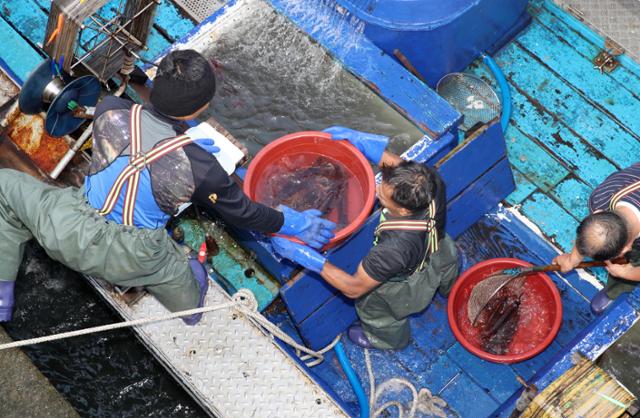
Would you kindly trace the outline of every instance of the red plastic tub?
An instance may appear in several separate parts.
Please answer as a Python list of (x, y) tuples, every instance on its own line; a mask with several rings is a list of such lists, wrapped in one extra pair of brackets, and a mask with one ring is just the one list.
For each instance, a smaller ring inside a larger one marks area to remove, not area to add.
[(545, 273), (537, 273), (528, 275), (520, 307), (520, 315), (518, 327), (509, 346), (507, 354), (497, 355), (487, 352), (482, 349), (478, 332), (469, 321), (467, 314), (467, 303), (471, 292), (476, 283), (494, 272), (507, 268), (532, 266), (523, 260), (511, 258), (497, 258), (478, 263), (462, 274), (455, 283), (450, 294), (448, 304), (448, 320), (455, 337), (465, 348), (480, 358), (499, 363), (513, 363), (525, 360), (535, 356), (543, 351), (554, 339), (560, 327), (562, 319), (562, 304), (558, 290), (552, 280)]
[[(357, 230), (365, 221), (373, 208), (375, 197), (375, 181), (373, 172), (369, 162), (355, 147), (345, 140), (332, 140), (330, 134), (313, 131), (305, 131), (284, 136), (272, 142), (263, 148), (253, 159), (248, 168), (243, 187), (245, 192), (251, 199), (261, 202), (260, 186), (274, 165), (284, 157), (294, 158), (303, 164), (310, 164), (321, 155), (341, 164), (346, 169), (349, 179), (347, 191), (344, 195), (346, 211), (350, 222), (336, 232), (335, 237), (329, 242), (325, 248), (329, 248), (335, 246)], [(333, 211), (326, 216), (332, 221), (337, 222), (337, 211)], [(301, 242), (293, 238), (289, 238), (294, 241)]]

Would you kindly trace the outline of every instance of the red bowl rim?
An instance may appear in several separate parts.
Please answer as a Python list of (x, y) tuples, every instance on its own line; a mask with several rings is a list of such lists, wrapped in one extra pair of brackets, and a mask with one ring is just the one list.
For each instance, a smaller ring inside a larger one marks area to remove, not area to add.
[[(254, 176), (256, 175), (254, 167), (261, 161), (269, 155), (273, 149), (278, 148), (282, 144), (293, 140), (304, 139), (314, 139), (329, 140), (336, 146), (341, 147), (353, 156), (364, 169), (368, 180), (371, 186), (371, 191), (366, 195), (362, 211), (358, 215), (354, 220), (343, 228), (337, 231), (335, 235), (324, 248), (328, 248), (342, 241), (355, 232), (366, 220), (369, 216), (374, 205), (375, 199), (375, 179), (373, 171), (369, 162), (363, 154), (354, 146), (346, 140), (331, 140), (331, 134), (319, 131), (302, 131), (283, 136), (273, 141), (262, 148), (254, 157), (251, 161), (247, 170), (243, 184), (243, 192), (252, 199), (254, 199), (254, 194), (250, 187), (254, 180)], [(283, 236), (291, 241), (303, 244), (303, 242), (293, 237), (287, 236)], [(271, 235), (281, 236), (278, 234)]]
[(494, 258), (477, 263), (462, 274), (456, 281), (449, 295), (447, 310), (449, 324), (456, 339), (469, 351), (480, 358), (497, 363), (514, 363), (529, 359), (537, 355), (546, 349), (555, 338), (560, 328), (562, 321), (562, 303), (561, 298), (556, 286), (548, 275), (543, 273), (537, 273), (544, 275), (539, 279), (543, 281), (551, 291), (556, 308), (556, 317), (549, 333), (537, 346), (526, 352), (518, 354), (502, 355), (497, 355), (486, 352), (476, 347), (467, 340), (455, 320), (454, 305), (455, 298), (466, 278), (488, 265), (506, 262), (515, 267), (529, 267), (533, 265), (523, 260), (513, 258)]

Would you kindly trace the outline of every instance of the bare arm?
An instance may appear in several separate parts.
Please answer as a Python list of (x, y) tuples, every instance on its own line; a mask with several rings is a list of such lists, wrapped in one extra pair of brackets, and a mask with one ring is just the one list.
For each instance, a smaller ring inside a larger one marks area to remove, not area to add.
[(325, 281), (340, 291), (346, 296), (352, 299), (356, 299), (370, 291), (382, 283), (370, 277), (365, 271), (361, 262), (355, 274), (351, 275), (327, 261), (324, 266), (320, 274)]
[(562, 254), (554, 258), (552, 262), (554, 264), (560, 265), (561, 269), (561, 272), (565, 273), (569, 271), (574, 269), (577, 265), (583, 261), (584, 257), (579, 253), (577, 249), (574, 244), (573, 250), (569, 253)]
[(635, 267), (631, 264), (613, 264), (606, 260), (607, 265), (606, 268), (609, 273), (613, 276), (619, 278), (632, 281), (640, 281), (640, 267)]

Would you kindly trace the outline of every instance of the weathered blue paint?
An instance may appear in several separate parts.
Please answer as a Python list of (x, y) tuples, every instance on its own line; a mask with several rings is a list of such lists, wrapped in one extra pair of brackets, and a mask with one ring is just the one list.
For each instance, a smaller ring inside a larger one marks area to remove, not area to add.
[(580, 221), (588, 215), (588, 199), (593, 189), (592, 187), (575, 178), (569, 177), (559, 183), (549, 194), (567, 211), (576, 219)]
[[(550, 31), (554, 33), (570, 45), (578, 52), (590, 61), (602, 50), (603, 40), (600, 36), (596, 36), (597, 39), (591, 40), (592, 37), (583, 35), (578, 31), (564, 19), (555, 15), (552, 9), (542, 6), (538, 7), (532, 6), (531, 11), (536, 20)], [(640, 89), (640, 65), (629, 59), (625, 55), (620, 58), (621, 65), (617, 67), (615, 71), (605, 74), (618, 82), (620, 86), (636, 96), (638, 96)], [(594, 35), (594, 32), (588, 31)]]
[(181, 38), (191, 30), (196, 24), (190, 19), (184, 16), (180, 10), (169, 0), (161, 0), (161, 1), (157, 8), (154, 24), (163, 29), (167, 35), (171, 38), (170, 41), (174, 41)]
[[(549, 115), (555, 115), (555, 122), (569, 128), (577, 135), (601, 152), (601, 158), (609, 160), (619, 168), (628, 166), (636, 161), (634, 155), (640, 155), (640, 143), (635, 135), (616, 122), (600, 109), (596, 103), (584, 97), (574, 88), (568, 85), (531, 55), (515, 43), (512, 43), (500, 53), (497, 59), (501, 65), (508, 65), (508, 73), (511, 83), (519, 90), (535, 101), (536, 106), (544, 107)], [(601, 75), (596, 72), (593, 76), (599, 79)], [(639, 98), (635, 104), (640, 103)]]
[(505, 140), (510, 163), (532, 183), (543, 191), (547, 192), (552, 189), (570, 173), (555, 156), (540, 148), (532, 139), (527, 136), (515, 125), (511, 124), (505, 134)]
[(497, 206), (502, 199), (514, 189), (514, 184), (510, 166), (506, 158), (497, 163), (484, 175), (468, 187), (465, 192), (448, 203), (448, 207), (447, 232), (454, 238), (458, 236), (471, 226), (483, 215)]
[[(572, 216), (546, 195), (542, 193), (534, 193), (522, 203), (522, 212), (528, 217), (535, 220), (536, 223), (546, 235), (562, 249), (565, 251), (570, 251), (573, 245), (573, 241), (575, 237), (575, 232), (578, 222)], [(554, 216), (549, 216), (552, 212)]]
[[(557, 36), (534, 22), (516, 41), (526, 50), (535, 55), (561, 77), (575, 87), (579, 86), (582, 93), (611, 113), (615, 118), (635, 132), (640, 132), (640, 121), (633, 110), (638, 101), (636, 97), (625, 89), (619, 87), (618, 82), (605, 75), (600, 76), (599, 72), (593, 68), (593, 64), (584, 58), (569, 45), (561, 42)], [(568, 61), (572, 65), (567, 65)]]
[(2, 58), (0, 58), (0, 70), (11, 79), (12, 82), (18, 86), (20, 86), (23, 84), (23, 80), (16, 74)]
[(461, 193), (472, 183), (485, 173), (487, 169), (504, 157), (506, 153), (505, 141), (502, 134), (501, 128), (499, 123), (492, 123), (487, 130), (476, 138), (471, 138), (461, 143), (452, 153), (436, 163), (439, 172), (446, 184), (446, 192), (447, 200), (449, 201)]
[(28, 74), (40, 64), (43, 58), (36, 50), (32, 48), (22, 36), (18, 33), (2, 18), (0, 18), (0, 45), (4, 45), (0, 50), (0, 57), (17, 77), (21, 80), (26, 80)]
[(442, 136), (435, 140), (426, 135), (404, 153), (403, 157), (408, 160), (424, 163), (431, 165), (435, 162), (439, 160), (452, 150), (458, 143), (458, 137), (454, 133), (448, 132)]
[[(406, 1), (338, 0), (342, 5), (365, 23), (364, 34), (390, 56), (394, 56), (394, 50), (399, 49), (424, 77), (429, 85), (435, 86), (439, 79), (446, 74), (463, 69), (476, 57), (485, 50), (496, 49), (509, 40), (513, 30), (523, 27), (527, 23), (529, 18), (526, 12), (527, 0), (451, 0), (446, 2), (430, 0)], [(429, 45), (427, 54), (424, 45)]]
[(447, 356), (456, 362), (461, 369), (462, 369), (499, 404), (500, 404), (510, 397), (520, 386), (516, 379), (516, 375), (510, 365), (493, 363), (482, 360), (469, 352), (458, 343), (455, 343), (447, 352)]
[(530, 379), (535, 373), (548, 363), (551, 358), (561, 350), (561, 346), (557, 341), (553, 341), (542, 353), (524, 362), (516, 363), (512, 365), (512, 369), (516, 374), (526, 380)]
[(4, 18), (25, 38), (35, 45), (44, 43), (45, 32), (47, 24), (47, 16), (45, 12), (40, 9), (37, 5), (30, 0), (3, 0), (1, 13)]
[[(532, 4), (538, 5), (543, 5), (545, 9), (553, 14), (564, 22), (574, 30), (600, 48), (605, 50), (605, 42), (603, 37), (599, 35), (573, 16), (563, 10), (554, 3), (553, 0), (531, 0)], [(619, 58), (622, 64), (640, 78), (640, 65), (626, 54), (622, 54)]]
[[(516, 167), (512, 166), (512, 169), (516, 186), (516, 189), (504, 200), (510, 205), (518, 205), (531, 194), (537, 189), (536, 185), (531, 182), (524, 174), (519, 171)], [(509, 157), (511, 162), (511, 157)]]
[(463, 373), (452, 380), (442, 391), (439, 396), (447, 400), (448, 404), (453, 407), (460, 417), (489, 417), (491, 412), (500, 405), (494, 400), (473, 380), (467, 375)]
[[(357, 23), (342, 16), (335, 10), (336, 5), (334, 1), (319, 2), (312, 0), (302, 0), (293, 5), (284, 0), (271, 0), (272, 5), (323, 46), (352, 73), (377, 92), (381, 97), (407, 117), (432, 138), (438, 138), (447, 132), (455, 129), (461, 117), (448, 103), (427, 86), (413, 76), (390, 57), (386, 55), (365, 37), (357, 35)], [(327, 30), (326, 20), (335, 22), (331, 30)]]

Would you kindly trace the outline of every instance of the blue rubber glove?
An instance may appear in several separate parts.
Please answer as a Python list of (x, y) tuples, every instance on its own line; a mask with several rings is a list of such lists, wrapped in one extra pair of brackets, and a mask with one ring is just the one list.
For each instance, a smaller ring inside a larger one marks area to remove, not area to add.
[(220, 148), (214, 145), (215, 143), (213, 139), (207, 138), (202, 138), (200, 139), (194, 140), (193, 142), (205, 150), (209, 153), (212, 154), (216, 153), (220, 151)]
[(332, 135), (332, 139), (337, 140), (345, 139), (355, 146), (368, 160), (374, 164), (378, 165), (387, 146), (389, 141), (388, 137), (381, 135), (363, 132), (340, 126), (333, 126), (322, 131)]
[(284, 224), (278, 232), (279, 234), (293, 236), (303, 241), (310, 246), (317, 249), (322, 247), (329, 242), (329, 240), (335, 236), (333, 232), (336, 227), (335, 223), (320, 217), (321, 211), (314, 209), (310, 209), (303, 212), (299, 212), (281, 204), (277, 209), (283, 213), (284, 217)]
[(273, 237), (271, 240), (274, 250), (283, 257), (288, 259), (314, 272), (319, 273), (322, 271), (326, 258), (316, 251), (307, 246), (295, 243), (285, 238), (277, 237)]

